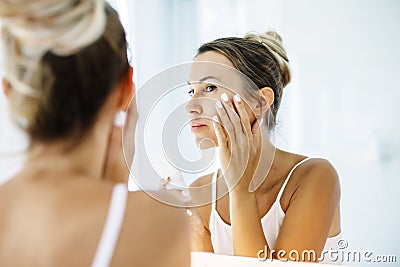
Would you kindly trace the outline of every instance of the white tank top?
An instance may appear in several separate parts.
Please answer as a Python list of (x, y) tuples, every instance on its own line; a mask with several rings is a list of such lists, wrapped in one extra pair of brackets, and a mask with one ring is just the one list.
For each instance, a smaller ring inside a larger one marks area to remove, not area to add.
[(120, 232), (124, 220), (127, 198), (128, 194), (127, 185), (120, 183), (115, 185), (113, 189), (108, 213), (100, 240), (92, 263), (92, 267), (108, 267), (111, 263), (112, 259), (117, 243)]
[[(212, 185), (212, 208), (210, 216), (209, 227), (213, 249), (215, 254), (233, 255), (233, 242), (231, 226), (223, 221), (216, 209), (216, 186), (217, 172), (214, 173)], [(268, 212), (261, 218), (261, 222), (264, 234), (270, 249), (274, 249), (281, 225), (282, 225), (285, 215), (280, 204), (280, 198), (289, 179), (294, 170), (301, 164), (312, 158), (306, 158), (298, 163), (292, 168), (279, 192), (275, 201)], [(323, 250), (329, 251), (331, 249), (339, 251), (338, 243), (341, 239), (341, 232), (336, 237), (328, 237)], [(341, 261), (332, 261), (326, 254), (321, 263), (326, 263), (341, 264)]]

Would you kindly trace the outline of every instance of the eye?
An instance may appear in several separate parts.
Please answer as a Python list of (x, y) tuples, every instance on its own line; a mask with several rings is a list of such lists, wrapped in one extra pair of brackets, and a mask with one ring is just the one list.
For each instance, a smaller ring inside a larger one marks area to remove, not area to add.
[(188, 93), (189, 96), (193, 96), (194, 92), (194, 90), (193, 89), (189, 89), (188, 92)]
[(215, 90), (216, 89), (218, 88), (214, 85), (208, 85), (205, 89), (206, 92), (211, 92)]

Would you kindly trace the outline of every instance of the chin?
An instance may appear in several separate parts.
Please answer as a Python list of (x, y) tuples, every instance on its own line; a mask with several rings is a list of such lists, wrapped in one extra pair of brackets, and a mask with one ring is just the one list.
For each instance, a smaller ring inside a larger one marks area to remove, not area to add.
[(217, 145), (217, 141), (214, 140), (210, 138), (196, 138), (196, 143), (199, 149), (201, 150), (205, 150), (210, 148), (218, 146)]

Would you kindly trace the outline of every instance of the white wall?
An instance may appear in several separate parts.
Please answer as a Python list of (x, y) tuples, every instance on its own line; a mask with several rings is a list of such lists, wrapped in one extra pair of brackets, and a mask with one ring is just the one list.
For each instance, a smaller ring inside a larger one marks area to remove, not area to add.
[(378, 254), (397, 254), (399, 258), (396, 241), (400, 236), (398, 226), (400, 221), (397, 189), (400, 185), (398, 178), (400, 171), (400, 145), (399, 138), (400, 126), (396, 117), (400, 110), (397, 104), (400, 94), (398, 86), (400, 79), (398, 72), (400, 65), (400, 54), (397, 50), (400, 44), (400, 35), (398, 30), (400, 5), (399, 1), (290, 1), (284, 3), (283, 27), (289, 51), (293, 60), (294, 82), (287, 90), (287, 99), (282, 116), (282, 133), (288, 137), (287, 147), (294, 150), (327, 157), (335, 164), (340, 174), (342, 186), (342, 229), (351, 249), (369, 249)]

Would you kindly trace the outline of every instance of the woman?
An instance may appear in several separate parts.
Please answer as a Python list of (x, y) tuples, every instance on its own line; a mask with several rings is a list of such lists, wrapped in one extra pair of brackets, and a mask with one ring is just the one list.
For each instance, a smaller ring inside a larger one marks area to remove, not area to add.
[(127, 181), (129, 173), (127, 163), (132, 161), (134, 150), (133, 138), (137, 116), (136, 105), (134, 100), (127, 113), (125, 133), (132, 137), (124, 143), (125, 159), (122, 148), (123, 111), (127, 109), (135, 92), (132, 80), (132, 70), (127, 59), (127, 45), (124, 31), (117, 14), (104, 0), (69, 1), (40, 0), (32, 1), (16, 1), (0, 0), (0, 14), (3, 24), (1, 33), (5, 68), (3, 83), (4, 92), (9, 101), (10, 113), (30, 138), (28, 158), (21, 171), (6, 183), (0, 186), (0, 266), (190, 266), (190, 252), (185, 211), (162, 204), (139, 192), (127, 193)]
[[(243, 38), (221, 38), (202, 45), (199, 49), (193, 65), (189, 92), (191, 99), (187, 106), (187, 110), (191, 117), (191, 123), (196, 142), (202, 150), (217, 145), (221, 167), (217, 173), (198, 178), (191, 186), (191, 193), (194, 204), (212, 203), (197, 208), (204, 222), (203, 238), (200, 243), (204, 250), (221, 254), (306, 261), (317, 261), (330, 262), (326, 255), (320, 253), (324, 250), (337, 248), (337, 242), (340, 238), (340, 220), (339, 211), (340, 189), (338, 176), (333, 166), (325, 159), (312, 158), (278, 149), (272, 143), (268, 135), (273, 129), (283, 90), (291, 79), (287, 55), (280, 36), (274, 31), (263, 34), (248, 34)], [(235, 69), (244, 75), (255, 84), (256, 88), (252, 88), (244, 83), (227, 86), (234, 76), (225, 74)], [(223, 73), (217, 69), (214, 65), (225, 66), (227, 70)], [(211, 64), (207, 74), (200, 63), (207, 64)], [(304, 258), (303, 254), (312, 254)]]

